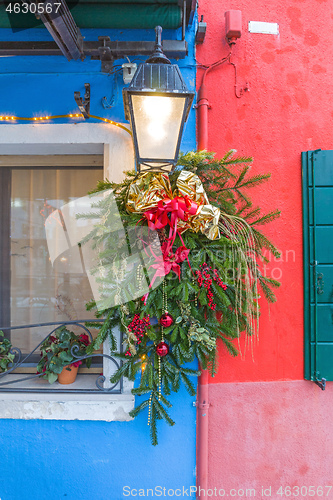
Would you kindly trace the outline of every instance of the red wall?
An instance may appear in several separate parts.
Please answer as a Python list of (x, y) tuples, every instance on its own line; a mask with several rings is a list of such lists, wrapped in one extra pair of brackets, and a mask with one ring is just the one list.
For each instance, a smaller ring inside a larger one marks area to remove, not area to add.
[[(251, 155), (255, 158), (251, 173), (272, 172), (272, 180), (250, 193), (265, 211), (279, 208), (283, 214), (280, 219), (264, 227), (265, 234), (272, 239), (282, 252), (282, 259), (278, 262), (273, 260), (269, 266), (275, 278), (280, 279), (282, 286), (277, 292), (277, 303), (270, 306), (270, 313), (265, 300), (261, 300), (260, 340), (253, 343), (253, 360), (250, 348), (242, 357), (232, 358), (221, 347), (219, 373), (209, 382), (260, 381), (303, 379), (303, 307), (301, 173), (301, 152), (311, 149), (333, 149), (333, 84), (332, 3), (327, 0), (279, 0), (250, 2), (246, 0), (218, 2), (209, 0), (200, 0), (199, 17), (202, 13), (207, 24), (207, 33), (204, 43), (197, 47), (197, 61), (206, 64), (214, 62), (228, 53), (229, 47), (225, 39), (224, 12), (230, 9), (242, 10), (243, 28), (242, 36), (237, 42), (232, 59), (238, 69), (238, 90), (248, 82), (250, 90), (237, 100), (234, 93), (234, 71), (232, 65), (224, 64), (208, 74), (206, 83), (212, 108), (209, 112), (209, 149), (220, 155), (232, 148), (242, 155)], [(280, 35), (252, 34), (248, 31), (248, 21), (278, 22)], [(198, 88), (203, 71), (198, 69)]]

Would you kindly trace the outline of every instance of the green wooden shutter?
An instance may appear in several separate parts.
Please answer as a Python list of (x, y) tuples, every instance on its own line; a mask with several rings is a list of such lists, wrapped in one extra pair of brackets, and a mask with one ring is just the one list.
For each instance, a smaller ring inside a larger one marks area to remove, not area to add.
[[(153, 29), (156, 25), (161, 25), (163, 29), (176, 29), (182, 26), (182, 4), (176, 0), (102, 0), (97, 1), (93, 0), (76, 0), (72, 1), (68, 0), (67, 4), (79, 28), (124, 29)], [(36, 27), (37, 28), (45, 28), (42, 22), (31, 12), (23, 13), (22, 4), (19, 2), (12, 2), (12, 10), (16, 4), (21, 7), (18, 13), (6, 11), (9, 3), (0, 1), (0, 28), (25, 29)]]
[(317, 150), (302, 153), (303, 191), (303, 223), (304, 245), (304, 308), (305, 330), (305, 379), (324, 382), (322, 388), (326, 387), (324, 379), (333, 381), (333, 151), (325, 151)]

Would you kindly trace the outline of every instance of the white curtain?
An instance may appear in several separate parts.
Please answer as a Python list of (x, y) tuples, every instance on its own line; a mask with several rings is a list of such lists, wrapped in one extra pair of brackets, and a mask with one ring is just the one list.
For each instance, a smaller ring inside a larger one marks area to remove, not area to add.
[[(103, 176), (102, 169), (98, 170), (64, 168), (60, 169), (47, 168), (43, 169), (12, 169), (11, 236), (11, 326), (30, 324), (93, 318), (93, 313), (88, 314), (84, 305), (92, 299), (91, 289), (86, 275), (75, 259), (65, 253), (52, 266), (47, 244), (45, 226), (60, 213), (56, 211), (67, 203), (87, 194)], [(30, 352), (50, 331), (52, 327), (12, 330), (12, 344), (20, 348), (25, 352)], [(55, 223), (62, 224), (60, 219)]]

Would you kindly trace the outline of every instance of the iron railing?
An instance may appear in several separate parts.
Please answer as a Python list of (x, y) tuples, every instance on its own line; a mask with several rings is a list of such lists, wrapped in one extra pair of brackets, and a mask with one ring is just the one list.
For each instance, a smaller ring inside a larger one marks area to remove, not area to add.
[[(12, 347), (10, 351), (15, 357), (12, 363), (8, 364), (8, 369), (4, 372), (0, 374), (0, 392), (19, 392), (26, 393), (30, 392), (37, 393), (80, 393), (99, 394), (103, 393), (114, 394), (121, 394), (122, 390), (122, 381), (109, 386), (109, 382), (106, 378), (104, 374), (99, 374), (95, 382), (96, 388), (79, 387), (73, 383), (71, 389), (56, 383), (50, 385), (46, 379), (34, 385), (33, 380), (39, 380), (43, 377), (43, 373), (29, 374), (23, 377), (17, 377), (19, 369), (32, 365), (31, 361), (39, 353), (39, 349), (43, 342), (61, 326), (75, 326), (81, 328), (89, 337), (91, 342), (93, 339), (92, 335), (86, 324), (90, 323), (104, 322), (104, 320), (95, 319), (91, 320), (81, 320), (32, 324), (17, 326), (0, 326), (0, 330), (6, 331), (21, 330), (28, 328), (40, 328), (48, 326), (54, 327), (32, 351), (28, 354), (24, 353), (17, 347)], [(96, 353), (91, 355), (79, 356), (76, 355), (78, 347), (74, 345), (71, 352), (76, 361), (82, 361), (89, 358), (100, 358), (105, 359), (114, 366), (115, 369), (119, 369), (122, 362), (107, 354), (101, 353)], [(29, 380), (27, 387), (17, 387), (15, 385)], [(88, 374), (90, 382), (93, 375), (88, 373), (81, 376), (81, 382)], [(107, 372), (111, 372), (110, 365)]]

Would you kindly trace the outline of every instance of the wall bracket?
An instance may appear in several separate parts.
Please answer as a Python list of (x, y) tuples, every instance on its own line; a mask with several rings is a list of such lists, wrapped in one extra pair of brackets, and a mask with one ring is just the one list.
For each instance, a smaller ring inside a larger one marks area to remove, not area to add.
[(319, 386), (322, 390), (325, 390), (326, 386), (326, 380), (327, 379), (323, 378), (320, 380), (314, 380), (315, 384)]
[(106, 43), (111, 41), (109, 36), (99, 36), (98, 39), (102, 44), (103, 45), (98, 48), (100, 57), (101, 65), (101, 72), (105, 73), (109, 73), (112, 69), (112, 67), (114, 59), (112, 55), (111, 48)]
[(89, 119), (90, 109), (90, 85), (89, 83), (85, 83), (85, 88), (84, 101), (83, 99), (80, 95), (80, 91), (75, 91), (74, 94), (74, 98), (82, 114), (85, 119)]

